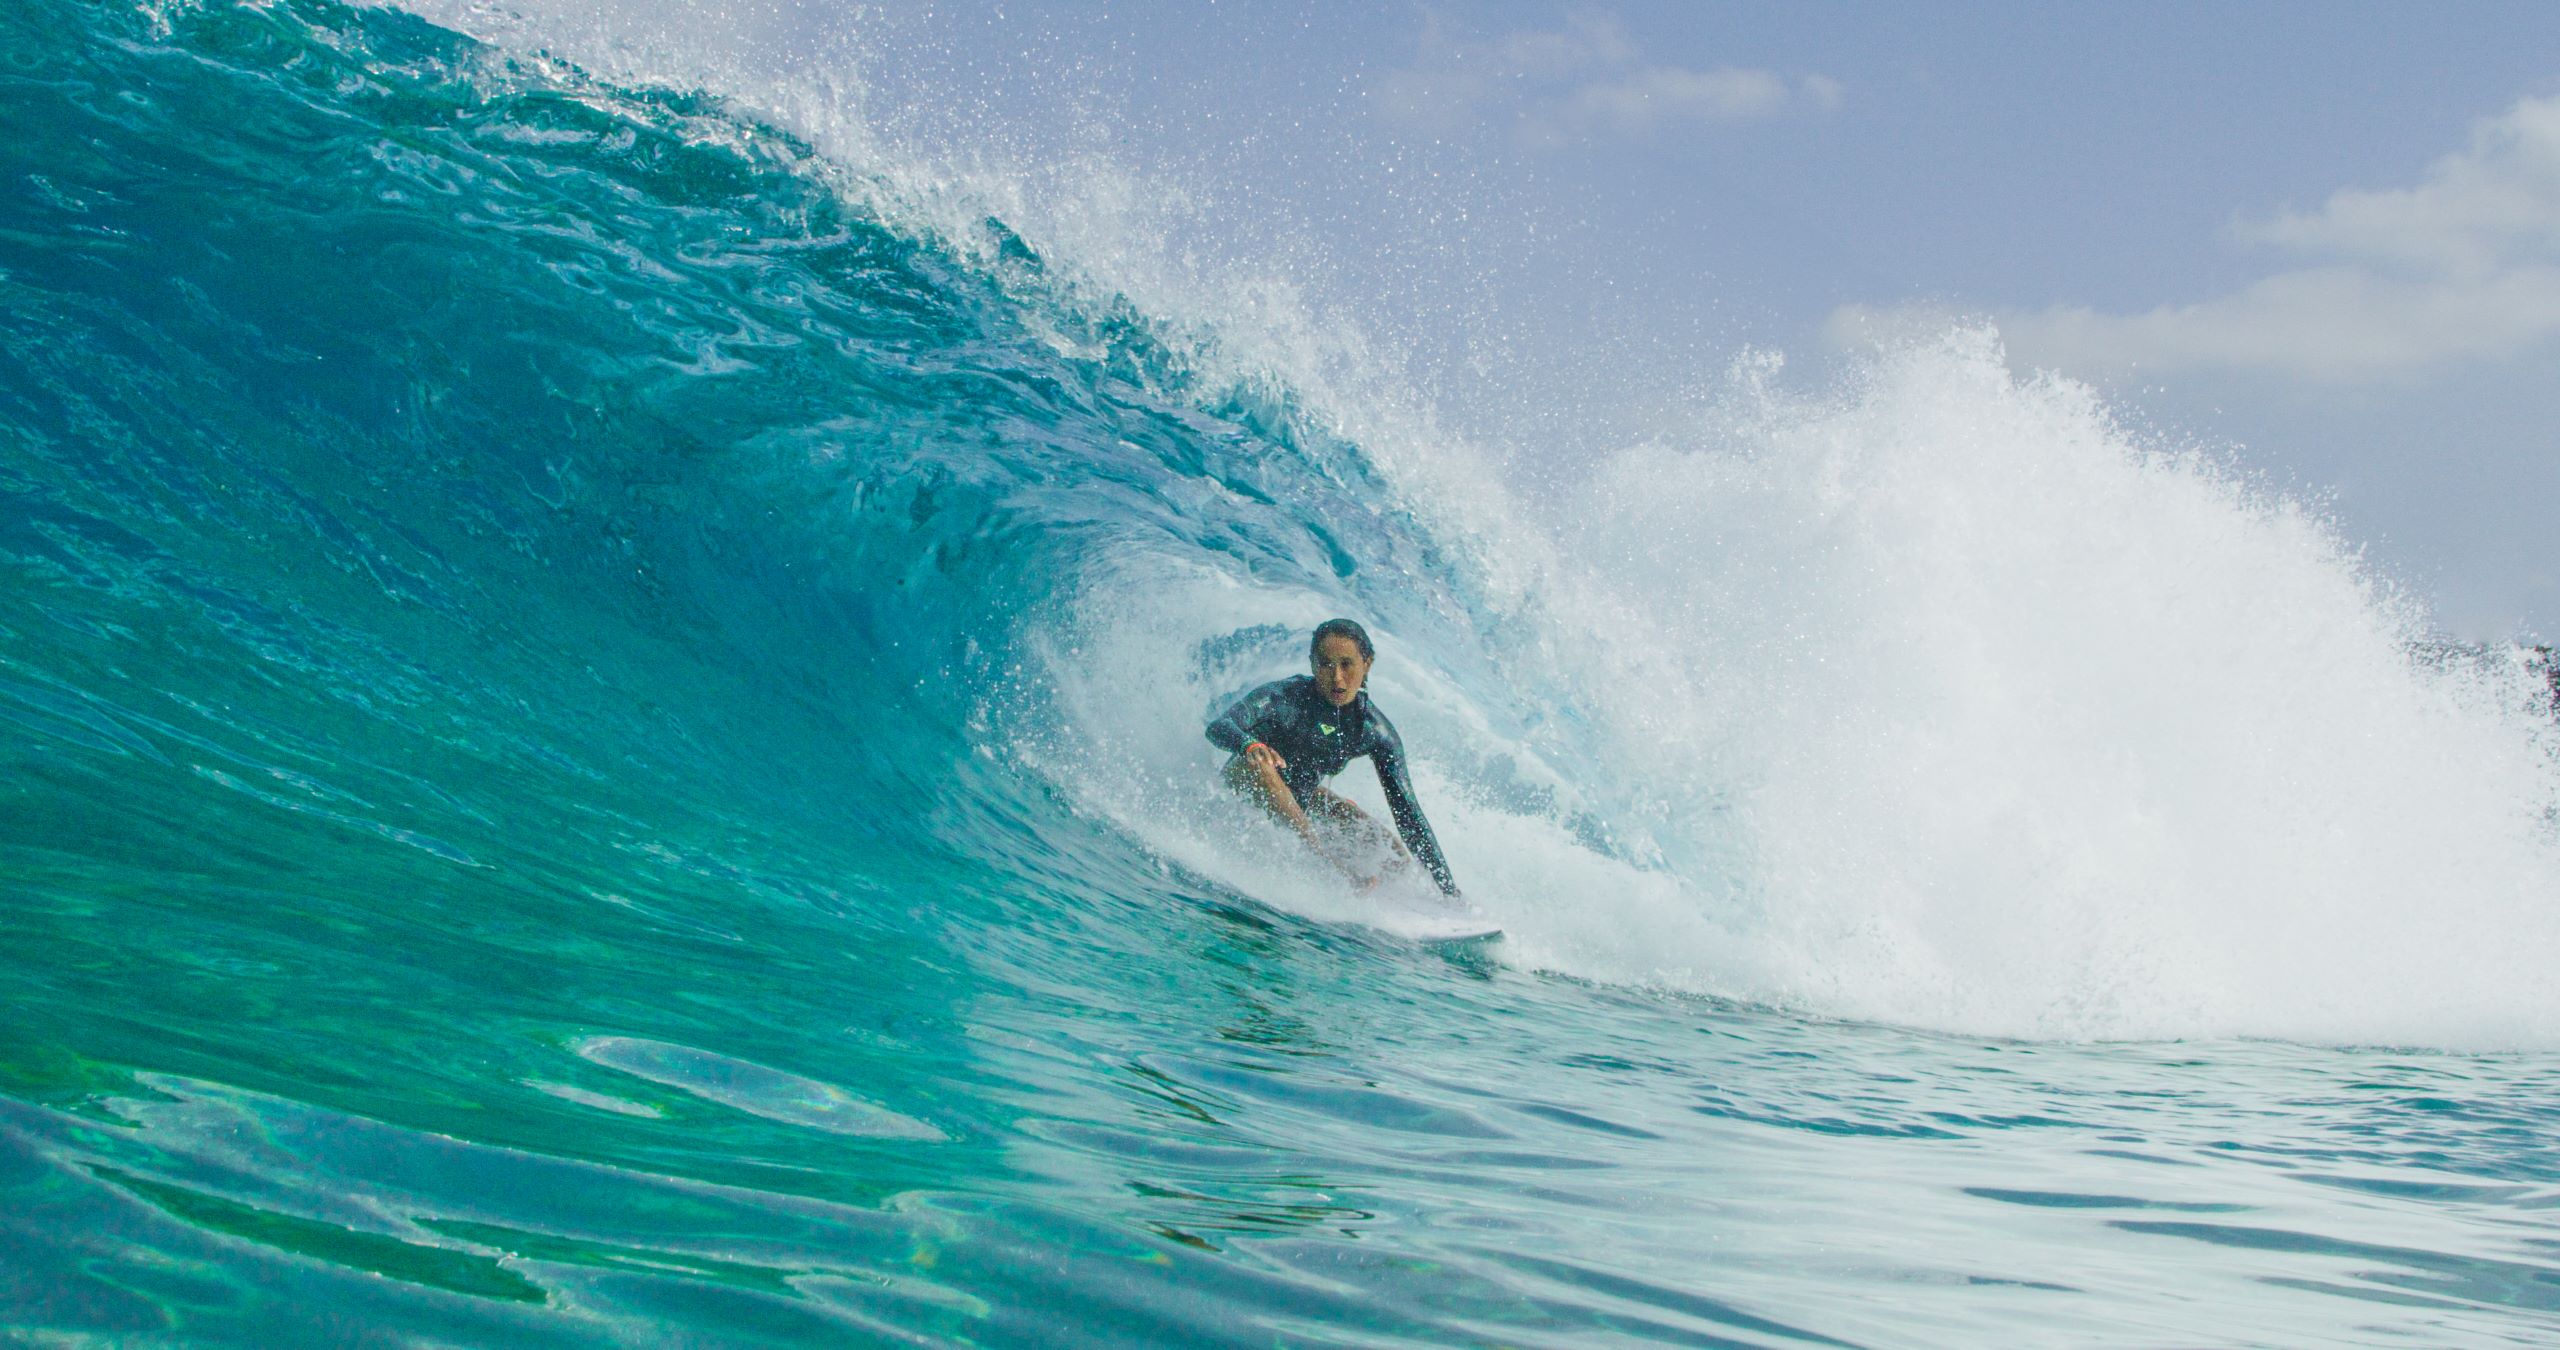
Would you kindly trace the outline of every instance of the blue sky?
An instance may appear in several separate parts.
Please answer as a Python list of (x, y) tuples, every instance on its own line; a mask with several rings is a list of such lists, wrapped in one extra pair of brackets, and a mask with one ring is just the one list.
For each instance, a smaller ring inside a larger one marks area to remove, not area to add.
[(1781, 348), (1810, 378), (1864, 335), (1967, 318), (1996, 322), (2019, 368), (2054, 368), (2107, 389), (2132, 422), (2218, 446), (2280, 488), (2323, 500), (2380, 569), (2429, 599), (2456, 636), (2560, 635), (2552, 507), (2560, 501), (2560, 4), (2250, 4), (2246, 5), (1142, 4), (946, 2), (855, 7), (812, 0), (525, 0), (544, 22), (583, 22), (643, 47), (800, 78), (850, 71), (877, 123), (933, 152), (1034, 164), (1104, 159), (1182, 198), (1183, 249), (1287, 275), (1413, 360), (1462, 428), (1524, 454), (1567, 463), (1661, 428), (1745, 346)]

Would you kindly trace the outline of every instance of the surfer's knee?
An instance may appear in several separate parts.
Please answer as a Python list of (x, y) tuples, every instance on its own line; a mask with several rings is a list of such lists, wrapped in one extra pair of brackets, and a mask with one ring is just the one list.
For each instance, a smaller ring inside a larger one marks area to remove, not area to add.
[(1316, 813), (1345, 826), (1362, 826), (1370, 823), (1366, 814), (1358, 805), (1342, 795), (1327, 788), (1317, 787), (1308, 795), (1312, 800), (1302, 803)]
[(1256, 767), (1246, 755), (1238, 754), (1228, 761), (1223, 776), (1230, 788), (1268, 806), (1275, 801), (1282, 783), (1277, 771), (1266, 766)]

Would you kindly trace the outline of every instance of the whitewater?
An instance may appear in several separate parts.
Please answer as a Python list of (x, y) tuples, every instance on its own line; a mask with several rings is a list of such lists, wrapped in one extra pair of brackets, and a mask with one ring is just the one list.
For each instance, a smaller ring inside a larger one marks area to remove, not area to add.
[[(1188, 270), (1127, 181), (933, 160), (812, 72), (678, 71), (640, 49), (471, 7), (30, 2), (0, 17), (0, 1336), (32, 1344), (2543, 1345), (2560, 1333), (2560, 724), (2525, 653), (2453, 648), (2320, 512), (2060, 377), (2014, 375), (1987, 329), (1904, 340), (1817, 375), (1760, 350), (1727, 356), (1677, 427), (1577, 462), (1522, 462), (1473, 435), (1356, 323), (1277, 277)], [(1308, 629), (1340, 614), (1378, 635), (1373, 676), (1467, 897), (1507, 931), (1488, 948), (1411, 943), (1219, 793), (1202, 722), (1238, 692), (1303, 667)]]

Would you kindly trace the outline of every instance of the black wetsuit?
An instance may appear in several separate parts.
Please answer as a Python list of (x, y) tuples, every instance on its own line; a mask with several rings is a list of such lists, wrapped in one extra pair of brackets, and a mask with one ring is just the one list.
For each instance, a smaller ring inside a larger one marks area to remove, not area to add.
[(1221, 749), (1236, 754), (1256, 740), (1268, 745), (1285, 763), (1281, 779), (1302, 802), (1323, 780), (1340, 772), (1354, 757), (1371, 757), (1398, 833), (1411, 853), (1422, 862), (1442, 891), (1454, 896), (1458, 891), (1431, 829), (1414, 798), (1400, 740), (1390, 721), (1373, 706), (1365, 690), (1344, 707), (1331, 706), (1317, 690), (1312, 676), (1301, 675), (1263, 685), (1248, 694), (1207, 726), (1206, 737)]

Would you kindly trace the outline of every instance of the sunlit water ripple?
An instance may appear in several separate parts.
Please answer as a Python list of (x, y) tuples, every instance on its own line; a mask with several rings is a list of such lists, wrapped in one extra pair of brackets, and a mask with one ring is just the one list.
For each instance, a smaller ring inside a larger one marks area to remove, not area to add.
[[(1857, 954), (1910, 917), (1765, 932), (1733, 917), (1784, 896), (1714, 814), (1695, 836), (1633, 772), (1571, 791), (1531, 769), (1608, 763), (1611, 709), (1504, 695), (1543, 609), (1511, 595), (1411, 487), (1286, 391), (1067, 283), (1007, 226), (901, 218), (898, 186), (700, 95), (608, 88), (387, 11), (35, 1), (0, 25), (0, 954), (0, 1334), (43, 1344), (2546, 1344), (2560, 1337), (2560, 1084), (2536, 927), (2481, 955), (2484, 985), (2306, 995), (2339, 1034), (2278, 1039), (2208, 980), (2137, 979), (2173, 942), (2049, 963), (2108, 976), (2059, 1012), (1960, 998), (1855, 1021), (1903, 985), (1814, 978), (1786, 954)], [(1181, 807), (1215, 767), (1193, 728), (1209, 700), (1295, 661), (1301, 618), (1356, 611), (1398, 637), (1378, 677), (1413, 738), (1462, 875), (1515, 932), (1508, 946), (1433, 949), (1372, 931), (1301, 879), (1258, 894), (1219, 869), (1227, 837)], [(2546, 857), (2522, 826), (2514, 856), (2464, 869), (2445, 924), (2463, 932)], [(2480, 1035), (2433, 1037), (2432, 1006)]]

